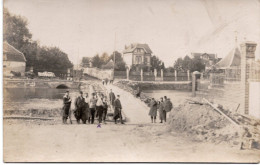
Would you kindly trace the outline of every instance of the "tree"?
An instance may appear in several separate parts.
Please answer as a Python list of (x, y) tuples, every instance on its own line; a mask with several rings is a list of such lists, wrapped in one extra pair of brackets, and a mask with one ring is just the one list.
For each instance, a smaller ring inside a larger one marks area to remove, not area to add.
[(180, 71), (185, 71), (190, 70), (192, 72), (196, 71), (200, 71), (200, 72), (205, 70), (205, 66), (204, 61), (200, 58), (197, 57), (193, 58), (188, 57), (190, 56), (185, 56), (184, 59), (180, 58), (177, 59), (174, 64), (174, 69)]
[(92, 59), (92, 63), (93, 67), (95, 67), (100, 68), (101, 66), (101, 61), (99, 55), (100, 54), (96, 54)]
[(81, 61), (81, 64), (79, 64), (83, 67), (87, 67), (89, 65), (91, 58), (89, 57), (83, 57)]
[(63, 74), (67, 72), (67, 69), (72, 67), (73, 65), (69, 59), (68, 60), (68, 55), (56, 47), (40, 47), (38, 43), (32, 40), (32, 35), (29, 30), (27, 26), (27, 20), (20, 16), (11, 15), (7, 9), (4, 9), (4, 25), (3, 23), (4, 30), (3, 39), (10, 44), (20, 51), (25, 55), (26, 61), (26, 67), (34, 67), (34, 71), (35, 73), (43, 71), (47, 71), (54, 72), (58, 77), (61, 73)]
[(114, 53), (110, 55), (109, 61), (112, 59), (114, 62), (114, 54), (115, 56), (115, 70), (121, 71), (125, 71), (126, 69), (126, 65), (123, 59), (122, 54), (117, 51), (114, 51), (116, 52), (112, 52)]
[(102, 61), (99, 61), (103, 64), (102, 65), (106, 64), (109, 60), (110, 57), (109, 56), (105, 51), (101, 56), (100, 59)]
[(154, 71), (152, 70), (157, 69), (158, 72), (160, 69), (165, 69), (164, 63), (156, 56), (154, 54), (151, 58), (151, 70)]

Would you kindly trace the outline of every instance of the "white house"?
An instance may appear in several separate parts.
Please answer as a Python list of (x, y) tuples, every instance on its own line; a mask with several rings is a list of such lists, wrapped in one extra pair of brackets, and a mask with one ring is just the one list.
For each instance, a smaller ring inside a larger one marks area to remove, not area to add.
[(24, 76), (25, 73), (26, 61), (24, 54), (6, 42), (4, 42), (3, 45), (3, 74), (4, 76), (8, 76), (12, 73), (11, 72), (21, 73), (21, 76)]

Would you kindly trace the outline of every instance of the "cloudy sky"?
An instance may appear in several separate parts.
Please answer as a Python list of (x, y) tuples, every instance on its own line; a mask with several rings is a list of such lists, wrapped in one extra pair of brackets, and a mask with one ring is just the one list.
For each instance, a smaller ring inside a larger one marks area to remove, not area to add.
[(193, 52), (201, 52), (216, 53), (219, 57), (223, 57), (236, 45), (235, 38), (237, 34), (238, 44), (246, 40), (254, 41), (258, 43), (257, 52), (257, 59), (260, 55), (260, 0), (156, 0), (4, 0), (4, 7), (8, 8), (11, 13), (26, 17), (28, 21), (28, 26), (33, 35), (33, 39), (39, 41), (41, 45), (52, 46), (56, 46), (66, 52), (73, 63), (77, 64), (81, 57), (86, 56), (91, 57), (97, 53), (101, 54), (104, 52), (111, 54), (114, 50), (123, 51), (125, 45), (133, 43), (148, 43), (155, 56), (156, 55), (165, 62), (166, 66), (172, 66), (176, 58), (184, 56)]

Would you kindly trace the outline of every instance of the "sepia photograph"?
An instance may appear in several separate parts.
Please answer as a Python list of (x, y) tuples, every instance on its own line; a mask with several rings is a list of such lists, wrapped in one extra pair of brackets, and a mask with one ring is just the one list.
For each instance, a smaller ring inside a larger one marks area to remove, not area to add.
[(144, 163), (260, 163), (260, 0), (2, 0), (3, 29), (1, 44), (2, 48), (3, 120), (3, 161), (15, 163), (20, 162), (71, 162)]

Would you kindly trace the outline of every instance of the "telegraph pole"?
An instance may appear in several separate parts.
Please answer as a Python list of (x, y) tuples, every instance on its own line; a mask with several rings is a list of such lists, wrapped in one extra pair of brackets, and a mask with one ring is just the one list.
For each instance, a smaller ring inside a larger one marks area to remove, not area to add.
[(116, 33), (115, 31), (115, 35), (114, 46), (114, 50), (113, 57), (114, 61), (113, 70), (113, 79), (114, 81), (115, 71), (115, 56), (116, 42)]

